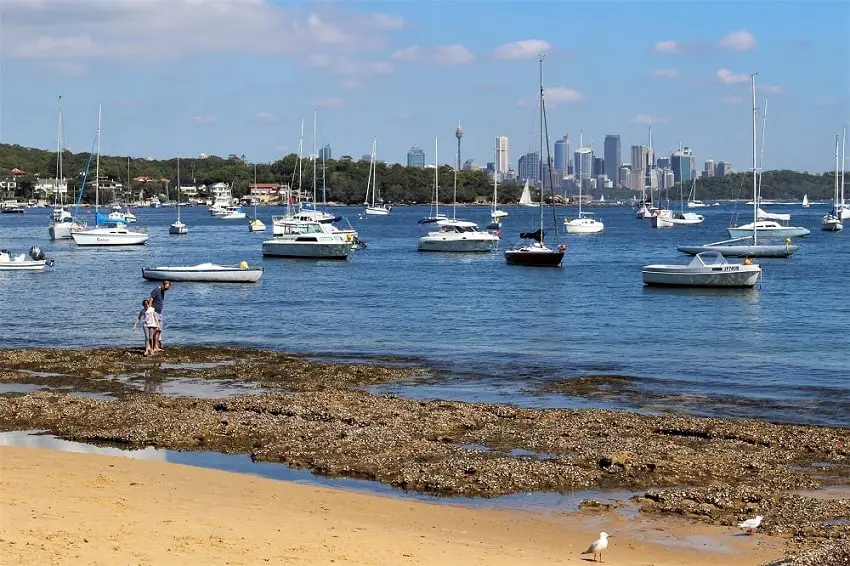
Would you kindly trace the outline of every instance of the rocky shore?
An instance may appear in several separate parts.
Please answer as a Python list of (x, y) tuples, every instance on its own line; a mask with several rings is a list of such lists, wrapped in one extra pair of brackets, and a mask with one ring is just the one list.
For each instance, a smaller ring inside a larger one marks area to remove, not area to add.
[[(789, 564), (850, 564), (850, 497), (823, 498), (810, 491), (826, 485), (850, 486), (850, 429), (775, 424), (759, 421), (642, 414), (601, 410), (523, 409), (504, 405), (435, 401), (426, 402), (369, 393), (366, 386), (408, 379), (422, 371), (402, 365), (363, 365), (320, 362), (278, 352), (222, 348), (174, 348), (152, 361), (131, 350), (5, 350), (0, 367), (0, 383), (22, 383), (43, 386), (41, 391), (0, 395), (0, 430), (40, 429), (70, 440), (135, 447), (143, 446), (249, 454), (256, 460), (280, 462), (320, 474), (369, 479), (402, 489), (445, 496), (488, 497), (531, 491), (565, 492), (593, 488), (621, 488), (637, 492), (631, 503), (646, 513), (669, 513), (727, 526), (759, 513), (765, 517), (762, 532), (789, 536)], [(157, 393), (159, 385), (188, 381), (255, 386), (252, 394), (218, 398), (170, 397)], [(830, 548), (829, 561), (804, 562), (822, 548)], [(74, 395), (70, 391), (96, 394), (96, 398)]]

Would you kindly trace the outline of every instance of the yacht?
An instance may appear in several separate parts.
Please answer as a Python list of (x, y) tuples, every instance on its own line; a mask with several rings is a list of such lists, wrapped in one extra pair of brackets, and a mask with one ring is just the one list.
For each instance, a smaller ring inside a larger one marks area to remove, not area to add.
[(303, 221), (291, 219), (280, 223), (281, 234), (262, 242), (262, 256), (325, 259), (347, 259), (352, 249), (352, 243), (344, 236), (333, 232), (333, 227), (328, 224), (312, 221)]
[(787, 226), (773, 220), (760, 220), (754, 223), (750, 223), (737, 227), (732, 227), (728, 228), (728, 232), (731, 238), (737, 238), (746, 237), (752, 235), (754, 231), (763, 237), (776, 238), (786, 238), (807, 236), (812, 232), (804, 227)]
[(212, 199), (212, 203), (208, 210), (212, 216), (222, 216), (225, 212), (226, 208), (232, 206), (232, 195), (230, 186), (224, 183), (219, 182), (210, 187)]
[(599, 233), (604, 230), (604, 223), (598, 220), (592, 212), (580, 212), (579, 217), (571, 220), (564, 218), (564, 224), (568, 234), (586, 234)]
[(229, 220), (246, 219), (246, 213), (242, 211), (240, 207), (234, 206), (226, 206), (220, 213), (215, 215), (218, 219)]
[(72, 239), (72, 232), (84, 230), (87, 224), (75, 221), (73, 215), (62, 207), (53, 210), (51, 221), (48, 229), (50, 240)]
[(476, 223), (462, 220), (450, 219), (436, 220), (437, 231), (430, 232), (420, 238), (418, 242), (418, 251), (447, 252), (490, 252), (499, 244), (499, 235), (485, 231), (481, 231)]

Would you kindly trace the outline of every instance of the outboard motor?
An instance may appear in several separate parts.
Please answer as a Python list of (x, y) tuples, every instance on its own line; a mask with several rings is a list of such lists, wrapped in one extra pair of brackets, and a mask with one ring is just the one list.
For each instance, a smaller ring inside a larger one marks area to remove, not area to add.
[(36, 261), (45, 260), (45, 255), (43, 251), (40, 247), (32, 246), (29, 251), (29, 254), (32, 259)]

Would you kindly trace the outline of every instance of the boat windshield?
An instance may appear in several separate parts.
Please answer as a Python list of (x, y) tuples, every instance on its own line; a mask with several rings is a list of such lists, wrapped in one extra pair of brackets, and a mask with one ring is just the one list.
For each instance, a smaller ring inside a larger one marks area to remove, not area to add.
[(321, 225), (317, 223), (285, 223), (283, 226), (283, 234), (300, 234), (323, 233)]
[(691, 267), (714, 266), (723, 265), (729, 263), (726, 259), (720, 252), (712, 251), (708, 251), (706, 252), (702, 252), (696, 255), (690, 264)]
[(457, 233), (463, 233), (478, 232), (477, 226), (473, 225), (447, 224), (443, 224), (439, 225), (440, 232)]

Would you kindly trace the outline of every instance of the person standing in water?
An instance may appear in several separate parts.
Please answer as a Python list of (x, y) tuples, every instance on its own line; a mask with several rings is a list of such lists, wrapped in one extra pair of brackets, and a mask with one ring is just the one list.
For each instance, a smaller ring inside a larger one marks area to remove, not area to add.
[(167, 279), (158, 286), (153, 289), (149, 298), (152, 300), (152, 306), (156, 314), (158, 330), (153, 349), (154, 352), (162, 351), (161, 337), (164, 326), (162, 313), (165, 294), (170, 288), (171, 284)]
[(150, 355), (152, 348), (152, 333), (149, 327), (145, 324), (146, 312), (150, 304), (150, 298), (146, 297), (142, 303), (142, 307), (135, 320), (133, 326), (134, 331), (141, 321), (144, 333), (145, 343), (145, 348), (144, 355)]

